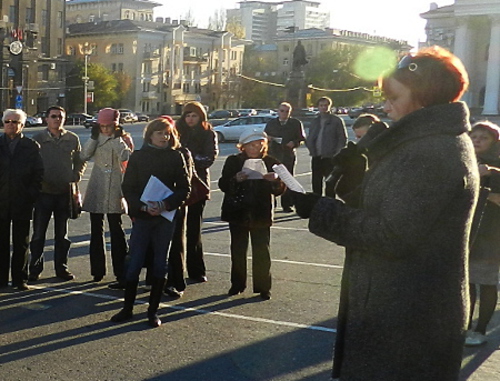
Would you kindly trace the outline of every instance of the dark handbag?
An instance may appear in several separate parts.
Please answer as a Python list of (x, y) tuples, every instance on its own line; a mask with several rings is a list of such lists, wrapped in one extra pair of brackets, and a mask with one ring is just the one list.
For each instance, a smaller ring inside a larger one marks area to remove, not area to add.
[(76, 219), (80, 216), (82, 209), (82, 199), (81, 194), (79, 190), (78, 184), (74, 182), (70, 183), (70, 195), (69, 206), (70, 218), (72, 219)]
[(210, 189), (208, 185), (204, 181), (200, 179), (196, 172), (197, 171), (193, 171), (191, 182), (191, 191), (185, 203), (186, 207), (192, 205), (200, 201), (209, 199)]

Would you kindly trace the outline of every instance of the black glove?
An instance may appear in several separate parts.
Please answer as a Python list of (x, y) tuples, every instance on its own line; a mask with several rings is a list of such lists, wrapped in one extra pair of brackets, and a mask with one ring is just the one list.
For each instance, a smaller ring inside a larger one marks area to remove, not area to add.
[(315, 193), (308, 192), (304, 194), (299, 192), (291, 191), (293, 203), (295, 207), (297, 215), (298, 215), (302, 218), (309, 218), (310, 214), (311, 214), (312, 210), (321, 196)]
[(93, 125), (91, 129), (91, 139), (96, 140), (98, 139), (100, 133), (100, 129), (99, 125)]
[(117, 126), (115, 129), (114, 133), (114, 137), (116, 138), (121, 137), (124, 135), (124, 131), (122, 126)]

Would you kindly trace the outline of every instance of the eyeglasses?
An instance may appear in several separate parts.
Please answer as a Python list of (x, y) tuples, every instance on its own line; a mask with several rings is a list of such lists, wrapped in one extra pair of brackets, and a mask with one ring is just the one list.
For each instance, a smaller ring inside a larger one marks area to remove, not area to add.
[(17, 120), (5, 120), (4, 123), (5, 124), (13, 123), (14, 124), (21, 124), (21, 121)]
[(409, 54), (405, 56), (398, 62), (397, 69), (401, 69), (408, 68), (408, 70), (414, 72), (418, 69), (418, 65), (414, 62), (413, 63), (413, 59), (414, 57), (410, 54)]
[(282, 112), (289, 112), (289, 110), (284, 109), (280, 109), (277, 111)]
[(61, 115), (52, 114), (51, 113), (50, 118), (54, 119), (58, 119), (62, 120), (63, 118), (63, 116)]

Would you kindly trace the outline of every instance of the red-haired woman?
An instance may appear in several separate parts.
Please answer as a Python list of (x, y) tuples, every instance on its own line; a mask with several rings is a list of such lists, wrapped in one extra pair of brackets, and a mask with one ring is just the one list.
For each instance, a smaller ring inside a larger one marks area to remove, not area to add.
[[(460, 60), (448, 51), (438, 47), (431, 47), (406, 56), (395, 69), (381, 80), (386, 99), (384, 109), (394, 122), (390, 127), (373, 138), (368, 146), (369, 168), (363, 181), (360, 208), (353, 208), (334, 198), (320, 198), (315, 204), (311, 195), (298, 196), (297, 212), (305, 216), (310, 212), (309, 228), (311, 232), (348, 248), (343, 275), (337, 332), (333, 376), (345, 381), (400, 380), (427, 380), (456, 381), (459, 375), (468, 313), (467, 264), (470, 228), (479, 188), (479, 176), (473, 147), (468, 134), (470, 128), (467, 105), (458, 101), (468, 87), (468, 76)], [(309, 202), (314, 207), (304, 208)]]

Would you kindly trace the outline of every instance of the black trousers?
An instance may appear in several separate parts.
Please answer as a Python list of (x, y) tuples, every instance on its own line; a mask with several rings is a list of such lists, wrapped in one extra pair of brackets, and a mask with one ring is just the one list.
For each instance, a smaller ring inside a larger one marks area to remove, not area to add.
[[(30, 220), (4, 219), (0, 219), (0, 287), (7, 286), (9, 278), (9, 269), (11, 270), (12, 282), (12, 286), (17, 286), (28, 281), (29, 240)], [(12, 262), (10, 255), (10, 233), (12, 225), (12, 241), (13, 245)]]
[(247, 268), (247, 253), (250, 236), (252, 247), (252, 267), (253, 291), (257, 293), (268, 292), (271, 288), (271, 274), (270, 269), (271, 265), (270, 250), (270, 227), (256, 228), (250, 228), (243, 226), (230, 223), (229, 226), (230, 230), (231, 242), (230, 246), (231, 250), (231, 285), (242, 290), (246, 288)]
[[(293, 206), (292, 194), (290, 190), (286, 189), (284, 193), (281, 196), (281, 205), (284, 210), (288, 209), (292, 206)], [(288, 157), (283, 158), (282, 164), (286, 167), (291, 174), (294, 175), (294, 171), (296, 162), (296, 157), (297, 156), (293, 155)]]
[[(312, 182), (312, 189), (315, 194), (323, 195), (323, 180), (332, 172), (333, 168), (333, 158), (322, 158), (321, 156), (317, 156), (311, 158)], [(334, 185), (329, 187), (327, 183), (325, 187), (325, 192), (326, 196), (335, 197)]]
[(184, 276), (185, 249), (186, 217), (186, 207), (181, 207), (177, 212), (175, 219), (175, 226), (169, 253), (168, 260), (168, 275), (166, 285), (168, 287), (174, 287), (179, 291), (184, 291), (186, 288), (186, 282)]
[[(91, 230), (90, 247), (90, 255), (91, 275), (95, 277), (103, 277), (106, 273), (106, 253), (104, 231), (104, 214), (96, 213), (90, 213)], [(122, 223), (121, 214), (117, 213), (107, 214), (108, 223), (110, 232), (111, 244), (111, 253), (113, 272), (118, 281), (122, 281), (125, 275), (124, 270), (125, 258), (128, 252), (128, 248), (125, 233), (122, 227)]]
[(203, 215), (203, 211), (206, 203), (206, 201), (204, 200), (187, 207), (186, 240), (186, 261), (188, 276), (193, 279), (196, 279), (206, 275), (206, 269), (204, 261), (203, 247), (202, 242), (201, 231)]

